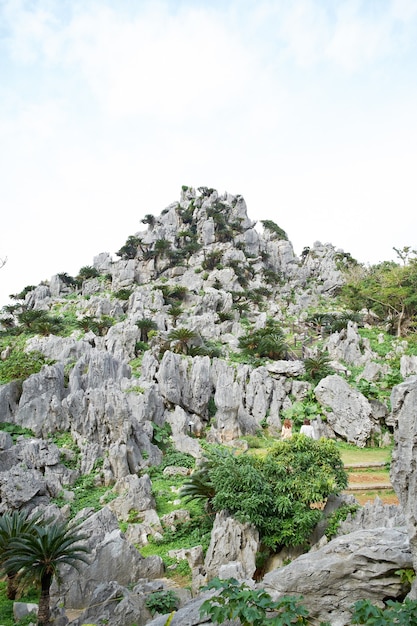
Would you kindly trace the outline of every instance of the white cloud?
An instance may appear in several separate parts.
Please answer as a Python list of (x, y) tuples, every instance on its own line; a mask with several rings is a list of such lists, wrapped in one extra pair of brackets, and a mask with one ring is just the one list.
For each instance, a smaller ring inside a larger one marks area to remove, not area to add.
[(181, 185), (205, 185), (245, 196), (251, 219), (274, 219), (287, 231), (298, 253), (316, 239), (330, 241), (365, 261), (385, 259), (393, 246), (416, 245), (411, 239), (417, 231), (413, 174), (417, 145), (414, 37), (417, 13), (415, 3), (402, 0), (379, 3), (311, 0), (254, 2), (197, 3), (72, 0), (8, 0), (0, 3), (3, 30), (0, 90), (0, 165), (2, 169), (0, 257), (10, 257), (0, 274), (0, 304), (8, 294), (64, 270), (73, 275), (99, 252), (118, 250), (128, 236), (141, 229), (141, 218), (147, 213), (157, 213), (179, 197)]

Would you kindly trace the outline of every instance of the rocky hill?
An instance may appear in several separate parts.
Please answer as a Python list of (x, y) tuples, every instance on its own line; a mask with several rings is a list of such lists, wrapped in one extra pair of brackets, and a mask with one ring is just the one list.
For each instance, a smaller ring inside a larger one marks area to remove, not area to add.
[[(142, 220), (147, 228), (130, 236), (114, 256), (107, 252), (95, 256), (92, 266), (81, 268), (77, 277), (57, 273), (48, 283), (30, 287), (15, 295), (16, 305), (3, 307), (1, 343), (0, 418), (4, 428), (0, 433), (0, 511), (41, 509), (67, 517), (79, 477), (94, 476), (94, 486), (112, 492), (112, 499), (85, 520), (94, 559), (81, 577), (68, 575), (62, 593), (67, 607), (82, 608), (110, 601), (116, 595), (123, 598), (118, 615), (111, 614), (111, 624), (124, 626), (151, 622), (143, 599), (165, 572), (161, 557), (142, 557), (138, 548), (166, 527), (157, 512), (148, 469), (160, 465), (164, 452), (159, 443), (164, 432), (175, 450), (199, 460), (203, 455), (202, 442), (244, 446), (244, 438), (267, 430), (270, 436), (279, 436), (284, 416), (290, 416), (298, 427), (304, 416), (312, 417), (318, 436), (340, 439), (359, 446), (388, 444), (393, 441), (399, 411), (403, 409), (404, 397), (401, 384), (395, 390), (396, 407), (390, 404), (391, 386), (406, 379), (415, 395), (417, 362), (404, 340), (391, 338), (384, 353), (377, 347), (387, 343), (386, 334), (370, 325), (371, 311), (363, 311), (361, 316), (345, 309), (338, 299), (346, 270), (355, 263), (349, 254), (318, 242), (297, 257), (283, 228), (268, 220), (256, 223), (249, 219), (244, 199), (207, 188), (182, 188), (180, 201), (170, 205), (157, 216), (148, 215)], [(194, 571), (194, 590), (227, 563), (241, 563), (240, 575), (250, 579), (256, 546), (242, 555), (242, 545), (219, 562), (222, 547), (209, 563), (198, 550), (187, 555)], [(388, 529), (380, 550), (392, 542), (396, 562), (378, 575), (385, 585), (392, 568), (411, 566), (412, 559), (404, 530), (394, 536)], [(379, 586), (374, 598), (401, 595), (401, 585), (394, 582), (389, 594)], [(95, 612), (86, 612), (75, 625), (100, 618)], [(314, 614), (328, 617), (330, 609), (319, 602)], [(346, 624), (345, 608), (331, 623)], [(229, 549), (237, 532), (234, 525), (229, 531)], [(245, 528), (243, 543), (256, 543)], [(358, 539), (362, 546), (372, 541), (372, 534)], [(223, 536), (230, 521), (218, 520)], [(126, 524), (126, 533), (120, 533), (120, 522)], [(132, 510), (138, 515), (131, 524)]]

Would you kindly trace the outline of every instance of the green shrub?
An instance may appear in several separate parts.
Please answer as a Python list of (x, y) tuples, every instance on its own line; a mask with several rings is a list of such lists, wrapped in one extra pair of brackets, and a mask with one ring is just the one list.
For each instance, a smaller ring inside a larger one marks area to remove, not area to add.
[(148, 608), (152, 615), (159, 613), (163, 615), (179, 608), (179, 599), (177, 595), (171, 590), (164, 590), (150, 593), (145, 602), (146, 607)]
[(5, 384), (14, 380), (24, 380), (31, 375), (39, 372), (44, 365), (50, 365), (54, 363), (54, 361), (45, 357), (41, 352), (35, 351), (26, 353), (16, 348), (14, 348), (8, 358), (4, 361), (0, 360), (0, 384)]
[(218, 590), (218, 594), (204, 601), (200, 607), (200, 617), (208, 616), (215, 623), (221, 624), (226, 621), (238, 619), (241, 626), (275, 626), (295, 624), (305, 625), (309, 623), (309, 614), (305, 607), (299, 603), (302, 597), (283, 596), (274, 602), (267, 592), (261, 589), (252, 589), (244, 583), (240, 583), (233, 578), (221, 580), (215, 577), (203, 590)]
[(333, 514), (328, 517), (327, 524), (325, 534), (328, 540), (332, 539), (336, 534), (341, 522), (345, 520), (349, 514), (354, 514), (358, 509), (360, 505), (349, 505), (345, 503), (335, 510)]
[(390, 600), (386, 600), (386, 607), (382, 608), (374, 605), (368, 600), (360, 600), (355, 603), (353, 607), (352, 624), (364, 624), (370, 626), (391, 626), (396, 623), (399, 626), (415, 626), (417, 623), (417, 601), (406, 598), (403, 603)]
[(22, 427), (16, 424), (7, 422), (0, 422), (0, 430), (8, 433), (11, 435), (14, 442), (15, 443), (18, 437), (22, 436), (30, 438), (35, 436), (32, 430), (28, 428)]

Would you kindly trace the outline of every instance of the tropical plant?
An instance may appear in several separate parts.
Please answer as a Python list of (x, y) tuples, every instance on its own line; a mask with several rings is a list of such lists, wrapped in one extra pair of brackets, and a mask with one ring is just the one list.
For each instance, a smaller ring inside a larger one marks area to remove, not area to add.
[(80, 282), (87, 279), (94, 278), (100, 276), (99, 272), (95, 267), (91, 266), (84, 266), (80, 268), (80, 269), (77, 276), (77, 281)]
[(148, 340), (148, 333), (152, 330), (157, 330), (157, 325), (155, 321), (149, 318), (143, 318), (141, 319), (136, 321), (136, 326), (140, 329), (141, 333), (141, 340), (146, 343)]
[(183, 313), (183, 309), (181, 305), (177, 304), (173, 304), (168, 308), (167, 312), (173, 319), (173, 324), (175, 328), (176, 324), (176, 323), (178, 319), (182, 314)]
[(178, 609), (180, 600), (175, 592), (171, 590), (163, 590), (150, 593), (146, 599), (145, 604), (153, 616), (156, 613), (165, 614)]
[(8, 296), (12, 299), (17, 300), (24, 300), (27, 294), (32, 291), (37, 287), (33, 285), (27, 285), (20, 293), (15, 294), (11, 294)]
[(253, 328), (248, 330), (245, 335), (239, 338), (239, 346), (243, 353), (250, 357), (275, 359), (281, 359), (286, 357), (288, 347), (284, 339), (284, 335), (281, 329), (274, 320), (269, 319), (263, 328), (255, 330)]
[(327, 353), (323, 351), (324, 352), (318, 352), (315, 356), (307, 357), (304, 361), (304, 365), (306, 372), (306, 378), (312, 382), (317, 383), (323, 378), (333, 373), (333, 369), (331, 366), (331, 360)]
[(184, 327), (180, 327), (171, 330), (168, 335), (168, 340), (173, 343), (173, 351), (179, 353), (184, 354), (188, 354), (190, 346), (199, 336), (196, 332), (190, 329)]
[(154, 246), (154, 250), (156, 254), (162, 256), (166, 256), (169, 251), (170, 251), (171, 247), (171, 243), (169, 240), (165, 239), (159, 239), (155, 242)]
[(78, 568), (80, 562), (88, 563), (86, 556), (88, 549), (82, 542), (86, 539), (86, 535), (81, 534), (76, 526), (64, 522), (48, 520), (33, 526), (30, 531), (12, 539), (8, 545), (6, 557), (2, 565), (5, 572), (18, 572), (17, 577), (18, 584), (24, 586), (36, 584), (40, 589), (38, 616), (38, 626), (51, 626), (50, 611), (50, 590), (54, 577), (60, 583), (61, 579), (59, 569), (61, 565), (67, 565)]
[(219, 263), (221, 262), (222, 256), (222, 251), (218, 250), (214, 250), (207, 254), (206, 254), (204, 259), (202, 263), (202, 268), (205, 270), (214, 270)]
[(142, 241), (140, 237), (135, 236), (131, 235), (127, 239), (124, 245), (115, 254), (125, 260), (134, 259), (136, 256), (138, 249)]
[[(21, 511), (15, 511), (11, 512), (7, 512), (0, 516), (0, 572), (8, 556), (8, 551), (10, 547), (12, 540), (17, 538), (24, 534), (31, 533), (35, 524), (36, 524), (40, 516), (34, 516), (30, 518), (28, 513)], [(7, 576), (7, 598), (10, 600), (15, 600), (18, 588), (16, 580), (18, 571), (12, 567), (8, 567), (6, 572)]]
[(90, 316), (84, 316), (76, 321), (75, 326), (86, 333), (90, 331), (96, 333), (94, 334), (99, 334), (99, 327), (97, 318)]
[[(200, 617), (209, 617), (212, 622), (221, 624), (229, 620), (238, 620), (242, 626), (288, 626), (292, 624), (305, 625), (309, 623), (308, 617), (310, 612), (300, 603), (301, 597), (284, 596), (273, 602), (271, 597), (264, 589), (252, 589), (243, 582), (238, 582), (235, 578), (225, 579), (214, 578), (202, 589), (207, 590), (215, 590), (219, 593), (205, 600), (200, 607)], [(321, 621), (320, 626), (326, 626)]]
[(347, 477), (338, 449), (333, 441), (323, 439), (317, 441), (296, 434), (289, 440), (277, 442), (264, 458), (243, 454), (234, 454), (225, 449), (220, 453), (215, 447), (206, 453), (207, 459), (201, 469), (196, 471), (185, 483), (181, 494), (187, 498), (207, 499), (213, 511), (227, 510), (239, 521), (252, 523), (258, 529), (263, 546), (273, 551), (283, 546), (306, 545), (312, 531), (323, 515), (316, 505), (324, 503), (330, 494), (339, 494), (347, 485)]
[(123, 288), (118, 290), (113, 293), (114, 297), (120, 300), (127, 301), (130, 297), (132, 293), (132, 289)]
[(66, 286), (70, 286), (74, 287), (78, 284), (75, 278), (69, 275), (67, 274), (69, 273), (63, 272), (65, 273), (60, 273), (59, 272), (58, 277)]
[(141, 223), (148, 224), (151, 229), (152, 229), (155, 223), (156, 219), (154, 215), (150, 214), (146, 214), (144, 218), (140, 221), (143, 222)]

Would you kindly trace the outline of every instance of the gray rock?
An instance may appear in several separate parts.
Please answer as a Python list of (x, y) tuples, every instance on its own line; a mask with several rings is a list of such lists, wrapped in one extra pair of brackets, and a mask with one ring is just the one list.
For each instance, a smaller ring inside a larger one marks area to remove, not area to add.
[(143, 626), (148, 623), (153, 618), (146, 606), (146, 595), (137, 587), (134, 591), (130, 591), (123, 586), (113, 581), (110, 582), (104, 582), (98, 585), (91, 596), (90, 606), (83, 612), (79, 618), (71, 621), (71, 626), (82, 626), (86, 624), (111, 624), (111, 626), (130, 626), (134, 623), (138, 626)]
[(417, 355), (402, 355), (400, 361), (400, 373), (404, 379), (410, 376), (417, 375)]
[(351, 608), (354, 602), (367, 597), (372, 603), (380, 603), (385, 597), (396, 598), (403, 597), (405, 589), (395, 571), (408, 568), (412, 562), (408, 536), (405, 528), (386, 528), (382, 527), (357, 531), (333, 540), (317, 551), (302, 555), (286, 566), (267, 574), (260, 585), (275, 599), (283, 595), (303, 595), (303, 603), (308, 609), (312, 617), (318, 620), (328, 621), (334, 626), (343, 626), (351, 623)]
[(220, 512), (216, 516), (211, 535), (211, 539), (209, 547), (207, 551), (204, 563), (204, 569), (207, 582), (218, 575), (221, 567), (231, 562), (239, 562), (241, 566), (240, 573), (242, 579), (251, 579), (256, 569), (255, 557), (260, 546), (259, 538), (259, 534), (255, 527), (249, 524), (243, 524), (228, 515), (224, 512)]
[(21, 381), (14, 381), (0, 386), (0, 409), (1, 421), (6, 422), (14, 422), (14, 415), (17, 409), (22, 392), (22, 385)]
[[(391, 397), (392, 415), (395, 426), (394, 433), (395, 446), (393, 451), (390, 478), (396, 492), (405, 515), (413, 558), (413, 567), (417, 569), (417, 515), (415, 506), (417, 486), (417, 476), (415, 469), (417, 430), (417, 415), (416, 411), (417, 401), (417, 375), (409, 378), (403, 383), (397, 386), (392, 390)], [(412, 599), (417, 599), (417, 585), (413, 584), (411, 595)]]
[(321, 380), (314, 390), (315, 395), (318, 401), (323, 407), (323, 411), (327, 417), (327, 423), (336, 434), (347, 441), (360, 447), (364, 447), (372, 432), (373, 428), (373, 423), (371, 419), (372, 409), (368, 400), (358, 391), (350, 386), (344, 379), (337, 375), (331, 375)]
[(8, 510), (17, 510), (28, 507), (32, 507), (38, 497), (47, 495), (46, 481), (40, 471), (28, 468), (23, 464), (13, 466), (10, 470), (4, 472), (0, 472), (0, 513), (4, 513)]
[(32, 613), (36, 616), (38, 615), (38, 604), (33, 603), (17, 602), (13, 602), (13, 615), (15, 622), (19, 622), (25, 618)]
[(79, 572), (67, 566), (63, 568), (62, 575), (63, 580), (59, 589), (54, 586), (54, 594), (65, 598), (67, 608), (83, 608), (89, 605), (97, 587), (110, 581), (114, 581), (123, 586), (128, 586), (142, 578), (155, 578), (160, 577), (164, 569), (163, 563), (160, 557), (143, 558), (133, 545), (127, 541), (119, 530), (117, 517), (105, 506), (101, 511), (89, 517), (80, 525), (80, 531), (88, 536), (87, 543), (89, 550), (89, 564), (81, 563)]
[(61, 430), (68, 430), (70, 424), (63, 418), (62, 401), (67, 392), (64, 386), (64, 367), (61, 362), (51, 366), (43, 366), (40, 372), (32, 375), (23, 382), (23, 388), (18, 407), (13, 421), (21, 426), (31, 429), (35, 435), (45, 437), (49, 434)]

